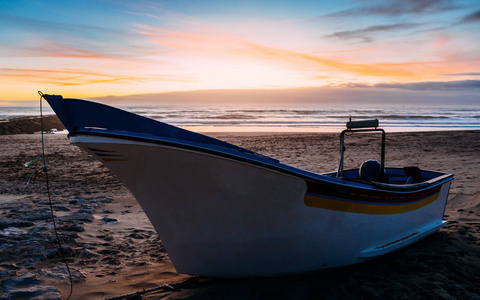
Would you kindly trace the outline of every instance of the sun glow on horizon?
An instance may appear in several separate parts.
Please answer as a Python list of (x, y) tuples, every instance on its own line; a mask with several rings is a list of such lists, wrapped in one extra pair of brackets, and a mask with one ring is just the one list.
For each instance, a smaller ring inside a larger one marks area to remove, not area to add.
[[(394, 9), (380, 13), (369, 0), (361, 7), (345, 3), (330, 5), (303, 3), (293, 6), (286, 3), (264, 14), (259, 14), (254, 4), (234, 3), (228, 11), (224, 3), (216, 9), (214, 3), (199, 5), (197, 11), (191, 8), (182, 10), (180, 3), (160, 4), (145, 2), (121, 1), (114, 5), (105, 3), (91, 23), (87, 23), (81, 18), (90, 12), (91, 1), (71, 6), (54, 1), (41, 5), (61, 11), (72, 18), (60, 17), (48, 18), (49, 10), (41, 16), (31, 14), (40, 4), (28, 1), (6, 4), (0, 15), (3, 29), (0, 29), (4, 42), (0, 47), (0, 78), (1, 100), (33, 100), (37, 89), (77, 97), (95, 97), (215, 89), (262, 89), (366, 85), (458, 80), (477, 80), (480, 76), (480, 55), (477, 50), (480, 44), (469, 29), (480, 26), (478, 18), (468, 19), (469, 13), (480, 8), (474, 1), (464, 3), (463, 8), (450, 9), (449, 19), (445, 20), (445, 8), (433, 6), (427, 11), (417, 12), (414, 8), (404, 7), (405, 13), (398, 13)], [(353, 20), (349, 16), (361, 12), (365, 15)], [(404, 21), (419, 17), (421, 21)], [(78, 16), (71, 13), (78, 10)], [(347, 17), (350, 21), (342, 24)]]

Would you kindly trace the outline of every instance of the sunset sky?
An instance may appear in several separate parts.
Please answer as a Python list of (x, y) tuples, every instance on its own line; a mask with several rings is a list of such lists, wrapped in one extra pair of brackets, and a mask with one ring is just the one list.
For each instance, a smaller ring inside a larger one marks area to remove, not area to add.
[(0, 0), (0, 105), (16, 100), (35, 100), (37, 90), (76, 98), (113, 96), (197, 90), (315, 88), (338, 90), (372, 89), (386, 91), (454, 91), (472, 99), (480, 97), (480, 1), (405, 0), (389, 1), (374, 0), (298, 1), (161, 1), (123, 0), (83, 1)]

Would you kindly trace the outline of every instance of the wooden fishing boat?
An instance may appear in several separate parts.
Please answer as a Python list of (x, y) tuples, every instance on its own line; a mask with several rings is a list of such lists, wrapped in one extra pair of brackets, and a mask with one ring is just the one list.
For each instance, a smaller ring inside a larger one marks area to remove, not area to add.
[[(341, 133), (341, 159), (338, 171), (325, 174), (317, 174), (286, 165), (273, 158), (203, 135), (185, 130), (103, 104), (53, 95), (43, 95), (68, 130), (71, 143), (80, 147), (100, 161), (122, 180), (140, 204), (159, 235), (178, 273), (225, 277), (274, 276), (314, 271), (354, 264), (397, 250), (436, 232), (447, 223), (442, 219), (453, 175), (413, 168), (385, 168), (385, 132), (378, 127), (378, 120), (347, 123), (347, 129)], [(360, 131), (382, 131), (382, 162), (366, 161), (359, 169), (343, 170), (344, 134)]]

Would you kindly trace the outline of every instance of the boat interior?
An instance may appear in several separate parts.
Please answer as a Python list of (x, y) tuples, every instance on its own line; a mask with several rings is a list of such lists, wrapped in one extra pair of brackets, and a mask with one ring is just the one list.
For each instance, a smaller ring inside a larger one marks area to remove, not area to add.
[[(334, 177), (353, 182), (366, 183), (379, 187), (390, 189), (410, 190), (423, 188), (428, 186), (437, 179), (443, 178), (445, 174), (436, 172), (422, 170), (415, 166), (409, 166), (402, 168), (385, 168), (385, 131), (378, 127), (379, 123), (378, 119), (372, 120), (352, 121), (351, 116), (349, 121), (346, 125), (347, 129), (343, 130), (340, 135), (340, 145), (341, 143), (339, 166), (337, 172), (330, 172), (323, 175)], [(374, 160), (368, 160), (363, 162), (358, 169), (354, 169), (344, 170), (343, 166), (345, 150), (345, 133), (357, 133), (359, 132), (381, 132), (382, 136), (381, 153), (380, 161)]]

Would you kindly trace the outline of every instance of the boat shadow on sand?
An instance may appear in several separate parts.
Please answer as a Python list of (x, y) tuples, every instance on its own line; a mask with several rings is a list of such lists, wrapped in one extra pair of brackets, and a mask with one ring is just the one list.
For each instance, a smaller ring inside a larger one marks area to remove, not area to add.
[[(469, 296), (473, 299), (480, 295), (480, 289), (478, 285), (480, 262), (480, 249), (468, 243), (473, 238), (466, 228), (453, 221), (447, 228), (408, 247), (364, 263), (316, 273), (269, 278), (226, 279), (206, 277), (200, 277), (189, 285), (177, 291), (168, 293), (168, 299), (323, 299), (453, 299)], [(159, 296), (164, 297), (166, 293), (150, 294), (151, 297)]]

